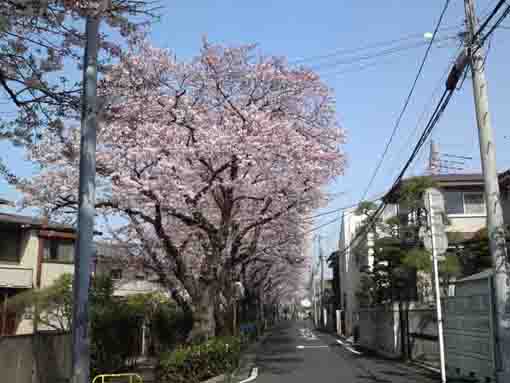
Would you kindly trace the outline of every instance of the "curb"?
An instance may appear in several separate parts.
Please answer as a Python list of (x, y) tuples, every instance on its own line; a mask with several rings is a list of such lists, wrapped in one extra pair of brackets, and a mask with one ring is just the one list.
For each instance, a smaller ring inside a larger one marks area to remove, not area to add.
[(223, 374), (211, 378), (205, 381), (201, 382), (202, 383), (221, 383), (225, 382), (226, 375), (224, 374)]
[[(231, 382), (244, 383), (248, 383), (254, 381), (258, 376), (258, 369), (255, 365), (257, 350), (265, 341), (271, 333), (274, 327), (271, 327), (266, 330), (264, 334), (260, 336), (259, 340), (250, 345), (245, 351), (244, 355), (242, 357), (238, 368), (231, 377)], [(250, 371), (248, 375), (246, 375), (246, 369)], [(244, 373), (241, 371), (245, 371)]]
[(258, 376), (258, 369), (259, 368), (256, 367), (252, 368), (252, 369), (249, 377), (237, 383), (246, 383), (254, 381)]

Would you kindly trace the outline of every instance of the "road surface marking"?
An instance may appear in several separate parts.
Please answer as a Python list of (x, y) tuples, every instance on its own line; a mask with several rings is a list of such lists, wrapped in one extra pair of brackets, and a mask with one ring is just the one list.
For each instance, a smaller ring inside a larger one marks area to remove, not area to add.
[(303, 328), (299, 330), (301, 336), (307, 340), (313, 341), (318, 339), (316, 336), (310, 329)]
[(337, 339), (337, 343), (341, 344), (343, 346), (349, 351), (354, 354), (359, 355), (363, 354), (362, 353), (354, 349), (350, 346), (346, 344), (340, 340)]
[(257, 379), (258, 373), (258, 369), (259, 368), (255, 367), (251, 370), (251, 373), (249, 377), (247, 379), (243, 380), (240, 382), (238, 383), (247, 383), (252, 381), (256, 379)]
[(295, 347), (298, 349), (309, 349), (322, 348), (326, 348), (330, 347), (326, 345), (310, 346), (299, 345)]

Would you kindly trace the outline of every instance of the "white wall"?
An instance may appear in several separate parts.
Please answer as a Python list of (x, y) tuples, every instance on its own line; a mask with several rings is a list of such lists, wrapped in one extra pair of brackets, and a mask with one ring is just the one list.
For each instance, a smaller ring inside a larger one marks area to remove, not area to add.
[(346, 336), (352, 335), (354, 324), (355, 314), (358, 310), (358, 302), (355, 293), (359, 290), (360, 278), (359, 266), (353, 252), (349, 246), (355, 235), (357, 226), (361, 224), (364, 218), (363, 216), (358, 216), (354, 214), (355, 208), (344, 211), (342, 218), (339, 247), (340, 254), (339, 267), (341, 298), (341, 306), (344, 312)]
[(74, 265), (65, 263), (58, 263), (42, 262), (41, 267), (41, 288), (47, 287), (52, 285), (54, 281), (62, 275), (67, 273), (72, 274), (74, 273)]
[(451, 232), (461, 232), (470, 233), (475, 232), (485, 227), (486, 227), (486, 216), (481, 216), (459, 215), (448, 215), (448, 219), (450, 224), (446, 227), (446, 231)]

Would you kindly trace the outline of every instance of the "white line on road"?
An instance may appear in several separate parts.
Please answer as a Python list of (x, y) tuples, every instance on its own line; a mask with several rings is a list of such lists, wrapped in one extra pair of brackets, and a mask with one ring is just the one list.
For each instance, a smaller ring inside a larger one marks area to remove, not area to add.
[(310, 346), (299, 345), (295, 347), (298, 349), (309, 349), (322, 348), (326, 348), (330, 347), (326, 345)]
[(301, 336), (307, 340), (313, 341), (318, 339), (316, 336), (310, 329), (306, 328), (303, 328), (299, 330)]
[(343, 346), (349, 351), (354, 354), (359, 355), (363, 354), (362, 353), (354, 349), (350, 346), (346, 344), (340, 340), (337, 339), (337, 343), (341, 344)]
[(258, 368), (254, 367), (251, 371), (251, 373), (249, 377), (247, 379), (243, 380), (240, 382), (238, 383), (248, 383), (256, 379), (257, 379), (258, 373)]

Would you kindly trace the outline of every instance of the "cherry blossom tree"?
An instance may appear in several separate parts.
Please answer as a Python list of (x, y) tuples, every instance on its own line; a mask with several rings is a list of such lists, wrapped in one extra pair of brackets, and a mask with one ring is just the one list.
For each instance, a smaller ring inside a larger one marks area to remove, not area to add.
[[(247, 259), (260, 256), (266, 247), (273, 247), (272, 258), (291, 256), (276, 251), (278, 242), (297, 235), (295, 228), (303, 214), (318, 206), (323, 198), (321, 188), (344, 170), (345, 159), (340, 147), (344, 136), (336, 121), (334, 100), (330, 90), (311, 70), (290, 67), (283, 58), (256, 56), (253, 46), (225, 47), (204, 42), (200, 55), (188, 62), (176, 61), (168, 51), (154, 48), (143, 39), (133, 38), (129, 49), (104, 77), (101, 84), (102, 94), (117, 101), (106, 106), (98, 137), (97, 158), (98, 188), (97, 209), (104, 214), (121, 216), (127, 222), (120, 233), (141, 248), (140, 254), (173, 292), (178, 303), (193, 314), (194, 325), (190, 337), (194, 339), (215, 335), (215, 299), (222, 293), (226, 293)], [(61, 218), (75, 214), (76, 202), (79, 137), (76, 129), (69, 128), (66, 134), (46, 135), (32, 148), (30, 159), (41, 164), (43, 171), (31, 180), (18, 183), (27, 205), (38, 206)], [(280, 271), (275, 269), (274, 284)]]
[(67, 119), (79, 119), (80, 113), (81, 75), (72, 76), (72, 69), (77, 69), (82, 65), (85, 36), (83, 19), (88, 11), (101, 9), (101, 16), (109, 26), (108, 31), (100, 35), (101, 58), (100, 69), (104, 69), (107, 64), (118, 57), (122, 40), (113, 35), (115, 31), (127, 37), (157, 15), (157, 1), (147, 0), (0, 0), (0, 90), (17, 117), (11, 118), (3, 116), (0, 120), (0, 138), (9, 138), (15, 143), (33, 142), (47, 129), (60, 130)]

